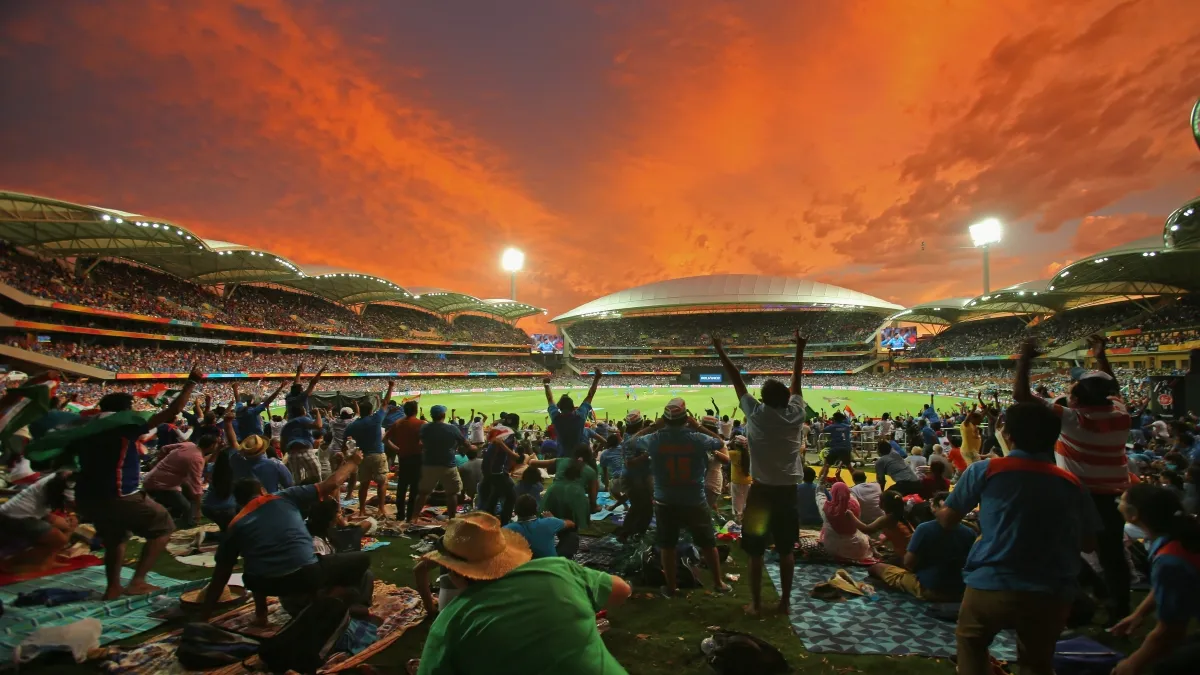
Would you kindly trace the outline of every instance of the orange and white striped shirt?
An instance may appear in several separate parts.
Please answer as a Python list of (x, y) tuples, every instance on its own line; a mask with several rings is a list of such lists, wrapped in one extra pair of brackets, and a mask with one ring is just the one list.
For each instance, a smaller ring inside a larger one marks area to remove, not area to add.
[(1119, 494), (1129, 487), (1126, 448), (1131, 422), (1126, 405), (1120, 397), (1110, 397), (1111, 406), (1077, 407), (1066, 407), (1043, 400), (1062, 420), (1062, 429), (1055, 449), (1057, 466), (1075, 475), (1090, 492), (1102, 494)]

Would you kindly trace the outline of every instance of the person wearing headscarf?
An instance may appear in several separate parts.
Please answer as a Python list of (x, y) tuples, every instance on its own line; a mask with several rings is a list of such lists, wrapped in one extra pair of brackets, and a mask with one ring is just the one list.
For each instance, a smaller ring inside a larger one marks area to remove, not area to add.
[(829, 490), (817, 493), (817, 503), (821, 510), (824, 523), (821, 530), (820, 541), (826, 552), (837, 558), (853, 561), (859, 561), (871, 558), (872, 552), (869, 540), (866, 535), (858, 530), (855, 520), (861, 513), (860, 505), (845, 484), (840, 482), (833, 484)]

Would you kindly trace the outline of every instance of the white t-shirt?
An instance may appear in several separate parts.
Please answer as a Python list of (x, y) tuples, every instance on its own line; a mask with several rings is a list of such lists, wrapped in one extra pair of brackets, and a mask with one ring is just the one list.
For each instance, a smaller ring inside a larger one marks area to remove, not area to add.
[(483, 425), (481, 422), (472, 421), (468, 426), (468, 439), (470, 443), (477, 444), (484, 443), (485, 439)]
[(751, 459), (751, 477), (755, 481), (769, 485), (794, 485), (800, 482), (802, 475), (798, 461), (802, 448), (801, 434), (805, 419), (805, 405), (801, 395), (792, 395), (784, 409), (778, 409), (767, 406), (748, 393), (740, 399), (740, 407), (746, 416), (746, 435), (748, 440)]
[(886, 438), (892, 435), (894, 428), (893, 422), (889, 419), (885, 420), (881, 420), (878, 424), (879, 431), (881, 436)]
[(0, 506), (0, 514), (14, 518), (43, 518), (50, 513), (50, 509), (46, 502), (45, 494), (50, 480), (54, 479), (55, 473), (46, 476), (19, 492), (5, 503)]
[(720, 423), (720, 433), (724, 439), (728, 440), (731, 438), (732, 426), (732, 421), (724, 421)]
[(884, 515), (880, 502), (882, 489), (876, 481), (867, 481), (850, 487), (851, 494), (856, 497), (860, 505), (861, 520), (868, 524)]
[(927, 470), (928, 462), (924, 456), (912, 455), (908, 455), (905, 460), (914, 473), (921, 474), (923, 470)]

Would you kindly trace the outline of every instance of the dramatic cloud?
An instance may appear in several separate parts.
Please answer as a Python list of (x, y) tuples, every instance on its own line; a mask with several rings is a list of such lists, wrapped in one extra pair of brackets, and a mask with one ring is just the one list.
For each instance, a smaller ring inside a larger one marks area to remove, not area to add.
[(1073, 258), (1156, 232), (1166, 214), (1194, 193), (1199, 164), (1185, 118), (1200, 84), (1200, 8), (1187, 0), (1076, 3), (1018, 0), (1002, 3), (829, 3), (684, 1), (578, 6), (535, 0), (523, 20), (481, 7), (474, 17), (447, 8), (248, 0), (235, 4), (132, 1), (100, 6), (87, 2), (9, 7), (0, 25), (1, 187), (150, 213), (189, 224), (207, 236), (270, 248), (302, 263), (350, 266), (412, 286), (440, 286), (488, 297), (508, 289), (497, 256), (507, 244), (525, 248), (529, 267), (518, 282), (521, 298), (559, 312), (604, 293), (657, 279), (718, 272), (755, 272), (817, 278), (904, 303), (977, 293), (978, 260), (964, 234), (967, 224), (990, 214), (1004, 219), (1009, 237), (993, 254), (994, 285), (1039, 278)]

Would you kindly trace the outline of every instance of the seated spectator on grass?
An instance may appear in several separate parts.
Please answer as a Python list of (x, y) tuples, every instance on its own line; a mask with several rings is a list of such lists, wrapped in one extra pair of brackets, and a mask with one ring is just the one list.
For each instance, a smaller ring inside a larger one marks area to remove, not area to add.
[(527, 541), (535, 559), (560, 555), (557, 546), (557, 538), (560, 532), (573, 530), (577, 527), (575, 522), (550, 516), (539, 516), (537, 502), (530, 495), (523, 495), (516, 500), (515, 510), (517, 521), (504, 525), (505, 529), (516, 531)]
[(903, 556), (902, 566), (880, 563), (870, 566), (867, 572), (887, 585), (905, 592), (921, 600), (933, 602), (958, 602), (962, 598), (964, 587), (962, 571), (976, 537), (975, 531), (960, 523), (947, 530), (935, 521), (927, 521), (918, 525), (913, 532)]
[(1138, 649), (1117, 665), (1113, 675), (1132, 675), (1151, 672), (1164, 675), (1182, 675), (1195, 672), (1200, 659), (1200, 638), (1194, 635), (1187, 637), (1188, 627), (1193, 619), (1200, 619), (1200, 528), (1192, 518), (1182, 512), (1182, 505), (1175, 493), (1146, 483), (1130, 486), (1121, 499), (1120, 509), (1126, 521), (1147, 534), (1151, 564), (1151, 592), (1132, 614), (1114, 625), (1110, 631), (1116, 636), (1130, 636), (1152, 612), (1158, 621)]
[[(306, 521), (308, 531), (312, 536), (314, 553), (319, 557), (349, 551), (357, 551), (360, 547), (361, 538), (372, 525), (372, 521), (368, 519), (360, 521), (352, 527), (348, 526), (342, 515), (339, 501), (334, 495), (317, 502), (312, 506)], [(352, 613), (361, 616), (368, 614), (372, 600), (375, 576), (369, 568), (363, 576), (359, 586), (354, 594), (344, 598), (352, 608)], [(287, 611), (294, 615), (293, 609), (297, 611), (303, 607), (303, 598), (298, 602), (285, 603)], [(349, 528), (341, 538), (346, 538), (344, 543), (339, 543), (335, 534), (340, 528)], [(353, 541), (359, 542), (347, 548), (341, 548)]]
[[(925, 456), (924, 458), (922, 448), (913, 448), (912, 453), (904, 458), (906, 463), (913, 472), (919, 477), (928, 471), (929, 463)], [(893, 453), (896, 452), (897, 445), (894, 441), (890, 444), (893, 446)]]
[(921, 484), (917, 475), (904, 460), (894, 453), (889, 443), (885, 441), (879, 441), (876, 446), (878, 457), (874, 466), (877, 481), (881, 488), (886, 488), (885, 480), (890, 477), (894, 484), (890, 489), (898, 491), (903, 495), (918, 494), (921, 488)]
[(851, 494), (856, 498), (859, 504), (862, 520), (872, 522), (884, 516), (880, 503), (883, 492), (881, 484), (875, 481), (868, 481), (866, 473), (861, 470), (855, 470), (851, 474), (855, 484), (850, 490)]
[(0, 570), (12, 574), (41, 571), (55, 567), (55, 557), (67, 544), (78, 523), (76, 516), (60, 517), (52, 512), (66, 510), (66, 491), (74, 484), (71, 474), (65, 471), (44, 476), (0, 505), (0, 539), (8, 553), (0, 562)]
[(300, 510), (310, 508), (318, 501), (336, 494), (339, 488), (359, 466), (363, 456), (357, 452), (344, 455), (344, 461), (330, 477), (317, 484), (293, 487), (271, 494), (255, 479), (238, 481), (234, 489), (239, 511), (230, 524), (216, 553), (216, 566), (205, 594), (202, 615), (207, 618), (221, 595), (239, 558), (243, 559), (243, 576), (246, 588), (254, 594), (256, 625), (265, 625), (267, 621), (267, 597), (304, 595), (311, 598), (319, 591), (339, 587), (355, 590), (361, 588), (362, 580), (370, 565), (370, 558), (366, 553), (358, 552), (317, 556), (312, 536)]
[(944, 528), (952, 529), (978, 505), (981, 536), (970, 552), (964, 570), (966, 587), (957, 625), (958, 670), (962, 675), (985, 675), (992, 672), (987, 650), (998, 631), (1015, 628), (1018, 638), (1018, 661), (1033, 673), (1052, 673), (1056, 642), (1067, 622), (1077, 590), (1081, 560), (1080, 552), (1093, 550), (1100, 523), (1093, 501), (1077, 477), (1055, 466), (1054, 450), (1062, 425), (1056, 414), (1040, 402), (1014, 404), (1007, 411), (1006, 435), (1011, 452), (1005, 458), (984, 460), (971, 465), (961, 477), (937, 517)]
[(930, 499), (935, 493), (950, 491), (950, 481), (945, 478), (945, 472), (948, 465), (944, 463), (938, 463), (930, 466), (928, 474), (922, 478), (922, 486), (920, 496), (924, 499)]
[(536, 511), (541, 512), (541, 505), (544, 481), (541, 470), (535, 467), (527, 465), (516, 484), (515, 489), (518, 501), (523, 496), (529, 496), (533, 498), (537, 507)]
[(893, 549), (893, 556), (897, 562), (902, 558), (904, 553), (907, 549), (912, 532), (912, 528), (906, 517), (904, 496), (894, 489), (883, 493), (880, 503), (884, 515), (872, 522), (866, 523), (855, 516), (855, 524), (859, 531), (869, 536), (878, 532), (883, 534)]
[[(547, 460), (536, 460), (529, 463), (526, 471), (537, 471), (543, 468), (552, 468), (555, 473), (554, 481), (546, 491), (542, 503), (543, 510), (562, 520), (588, 524), (592, 512), (599, 510), (595, 503), (598, 480), (589, 444), (583, 443), (576, 446), (573, 456)], [(559, 550), (562, 555), (572, 558), (578, 546), (578, 535), (574, 532), (567, 532), (559, 540)]]
[(819, 488), (815, 482), (816, 476), (815, 469), (806, 465), (803, 469), (803, 481), (796, 488), (796, 504), (800, 526), (818, 527), (822, 525), (821, 512), (817, 504), (816, 496)]
[[(532, 553), (525, 539), (516, 532), (504, 529), (494, 516), (476, 511), (465, 515), (448, 525), (436, 549), (422, 560), (449, 569), (448, 582), (461, 591), (449, 605), (438, 608), (427, 607), (431, 614), (439, 609), (424, 643), (417, 672), (421, 675), (438, 675), (444, 673), (492, 673), (517, 663), (523, 675), (553, 675), (570, 672), (607, 673), (622, 675), (626, 672), (608, 651), (597, 630), (596, 612), (621, 605), (630, 595), (631, 587), (618, 577), (595, 571), (558, 556), (531, 561)], [(537, 617), (538, 630), (530, 630), (530, 617)]]
[(870, 542), (866, 535), (859, 531), (855, 521), (861, 512), (859, 502), (851, 495), (850, 490), (844, 483), (836, 482), (827, 490), (819, 492), (817, 496), (818, 505), (822, 510), (824, 523), (820, 535), (820, 541), (826, 553), (838, 559), (855, 562), (869, 559), (873, 556)]

